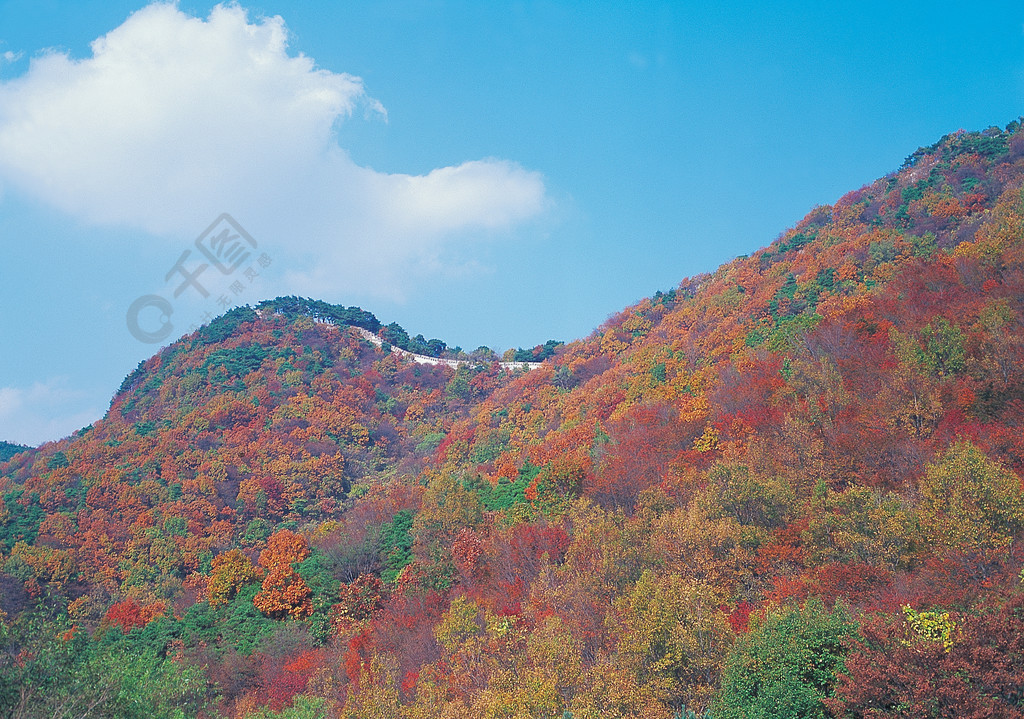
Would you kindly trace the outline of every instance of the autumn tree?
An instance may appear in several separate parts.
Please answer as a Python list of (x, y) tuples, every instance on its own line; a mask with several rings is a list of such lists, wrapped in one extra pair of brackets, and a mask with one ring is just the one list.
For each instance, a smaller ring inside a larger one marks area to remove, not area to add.
[(260, 592), (256, 594), (253, 601), (256, 608), (266, 616), (278, 618), (285, 617), (302, 618), (312, 613), (311, 590), (295, 570), (294, 565), (309, 556), (309, 547), (304, 537), (286, 528), (275, 533), (268, 539), (267, 548), (262, 551), (259, 558), (259, 564), (267, 570)]
[(339, 600), (332, 608), (330, 614), (332, 623), (337, 629), (346, 628), (357, 622), (367, 619), (381, 608), (383, 601), (384, 585), (376, 575), (370, 574), (362, 574), (353, 582), (341, 585), (339, 592)]
[(745, 466), (717, 464), (707, 472), (708, 488), (699, 501), (710, 515), (731, 516), (743, 525), (771, 529), (784, 526), (789, 518), (795, 501), (794, 490), (784, 477), (758, 477)]
[(932, 433), (942, 413), (941, 395), (932, 375), (936, 367), (932, 357), (921, 349), (920, 342), (914, 337), (901, 333), (894, 328), (889, 333), (897, 363), (886, 376), (888, 386), (878, 397), (880, 410), (885, 413), (887, 422), (893, 429), (901, 430), (917, 437), (927, 436)]
[(1024, 595), (1019, 589), (1000, 606), (981, 606), (977, 614), (960, 615), (953, 621), (947, 614), (908, 611), (904, 616), (877, 615), (862, 623), (861, 636), (848, 639), (849, 653), (834, 696), (827, 701), (835, 716), (852, 719), (918, 719), (948, 717), (1021, 719), (1024, 714)]
[(208, 584), (208, 600), (211, 606), (219, 606), (225, 604), (235, 596), (241, 588), (258, 580), (264, 575), (241, 550), (232, 549), (215, 557), (212, 561), (212, 570)]
[(112, 605), (105, 614), (103, 624), (109, 626), (117, 626), (122, 632), (127, 633), (136, 628), (144, 627), (155, 618), (163, 614), (167, 605), (163, 602), (147, 604), (141, 604), (134, 599), (128, 598)]
[(676, 709), (687, 706), (702, 712), (708, 705), (733, 636), (725, 616), (720, 610), (721, 597), (710, 587), (673, 575), (661, 578), (648, 571), (643, 574), (631, 592), (619, 602), (613, 621), (618, 625), (617, 660), (636, 674), (638, 686), (645, 688), (660, 701)]
[(893, 568), (906, 566), (919, 535), (914, 508), (910, 502), (893, 493), (884, 494), (868, 487), (852, 486), (841, 492), (833, 492), (822, 483), (816, 488), (811, 504), (807, 528), (801, 536), (806, 545), (808, 565), (814, 566), (837, 562), (856, 563)]
[(421, 511), (417, 514), (412, 525), (412, 532), (425, 546), (428, 552), (435, 555), (442, 554), (449, 554), (451, 545), (460, 531), (465, 527), (474, 527), (481, 521), (482, 509), (478, 495), (466, 489), (462, 482), (448, 473), (431, 473), (428, 486), (423, 496)]
[(1021, 491), (1021, 480), (1016, 474), (988, 458), (973, 443), (962, 441), (954, 444), (928, 467), (921, 483), (923, 526), (930, 541), (939, 547), (952, 550), (971, 551), (1005, 548), (1024, 528), (1024, 496)]

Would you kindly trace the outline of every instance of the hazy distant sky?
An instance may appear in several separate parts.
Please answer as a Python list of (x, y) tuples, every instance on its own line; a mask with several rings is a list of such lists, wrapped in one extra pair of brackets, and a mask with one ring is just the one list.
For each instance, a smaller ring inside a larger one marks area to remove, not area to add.
[[(220, 7), (196, 2), (149, 6), (115, 1), (0, 0), (0, 439), (33, 444), (58, 438), (100, 417), (122, 378), (161, 345), (142, 343), (127, 330), (126, 313), (137, 297), (158, 294), (173, 307), (171, 341), (223, 307), (293, 293), (370, 309), (381, 319), (470, 350), (484, 344), (500, 349), (584, 336), (623, 306), (766, 244), (812, 209), (895, 169), (917, 148), (955, 130), (1002, 126), (1024, 113), (1024, 6), (1019, 2), (973, 3), (569, 2), (262, 2)], [(236, 270), (222, 273), (193, 242), (226, 211), (258, 245)], [(205, 298), (173, 267), (193, 273), (210, 296)], [(139, 316), (146, 328), (160, 325), (151, 306)]]

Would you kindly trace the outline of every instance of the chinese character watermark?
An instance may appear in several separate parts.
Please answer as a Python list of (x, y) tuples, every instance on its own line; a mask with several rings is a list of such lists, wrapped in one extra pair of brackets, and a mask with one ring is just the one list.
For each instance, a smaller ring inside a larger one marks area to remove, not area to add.
[(252, 256), (248, 249), (258, 247), (256, 242), (228, 213), (222, 213), (195, 241), (195, 245), (223, 275), (230, 275)]
[[(192, 249), (185, 249), (166, 274), (164, 280), (169, 283), (175, 300), (190, 289), (208, 300), (212, 294), (198, 279), (212, 266), (222, 275), (229, 276), (245, 266), (241, 274), (250, 286), (261, 275), (254, 265), (265, 270), (273, 261), (264, 251), (254, 258), (254, 263), (249, 263), (258, 247), (256, 240), (228, 213), (223, 213), (195, 239), (194, 244), (203, 257), (191, 262)], [(126, 321), (129, 332), (141, 342), (155, 344), (168, 338), (175, 329), (170, 317), (175, 313), (173, 303), (160, 294), (146, 294), (138, 298), (130, 305), (126, 314)], [(220, 312), (231, 308), (234, 299), (242, 295), (248, 287), (241, 279), (234, 279), (226, 292), (220, 292), (216, 300)], [(214, 316), (206, 310), (201, 321), (208, 323)], [(199, 327), (192, 325), (193, 331)]]

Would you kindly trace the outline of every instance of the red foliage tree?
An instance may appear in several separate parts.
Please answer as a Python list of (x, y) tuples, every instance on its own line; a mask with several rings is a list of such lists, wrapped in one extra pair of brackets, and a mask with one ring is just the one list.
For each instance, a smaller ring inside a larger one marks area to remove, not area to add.
[(165, 612), (166, 604), (162, 602), (147, 604), (139, 604), (135, 599), (126, 599), (111, 606), (107, 611), (103, 620), (105, 624), (119, 627), (125, 635), (133, 629), (144, 627), (151, 621)]
[(835, 697), (827, 701), (836, 716), (869, 719), (888, 717), (904, 719), (954, 716), (965, 719), (984, 719), (995, 717), (1022, 719), (1024, 713), (1024, 592), (1019, 591), (1000, 608), (982, 607), (979, 614), (959, 616), (949, 649), (941, 642), (918, 635), (901, 616), (876, 616), (867, 621), (861, 627), (862, 638), (851, 643), (851, 652), (846, 661), (846, 673), (841, 675)]

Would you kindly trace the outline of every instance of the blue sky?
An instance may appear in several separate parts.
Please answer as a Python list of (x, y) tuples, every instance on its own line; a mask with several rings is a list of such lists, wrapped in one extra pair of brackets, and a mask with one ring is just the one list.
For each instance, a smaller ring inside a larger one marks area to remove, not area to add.
[[(172, 306), (170, 341), (225, 305), (296, 293), (369, 309), (383, 320), (470, 349), (485, 344), (498, 349), (585, 336), (608, 316), (638, 299), (769, 243), (810, 210), (897, 168), (913, 150), (959, 128), (1002, 126), (1024, 113), (1024, 7), (1019, 3), (861, 3), (257, 2), (219, 8), (195, 1), (163, 6), (120, 2), (0, 1), (0, 338), (0, 438), (33, 444), (58, 438), (100, 417), (123, 376), (161, 345), (141, 342), (127, 329), (126, 314), (136, 298), (158, 294)], [(227, 211), (258, 245), (232, 275), (210, 266), (202, 273), (206, 299), (172, 272), (176, 262), (193, 274), (205, 260), (193, 241)], [(147, 307), (138, 320), (146, 328), (160, 328), (159, 312)]]

